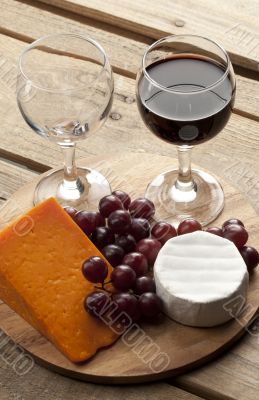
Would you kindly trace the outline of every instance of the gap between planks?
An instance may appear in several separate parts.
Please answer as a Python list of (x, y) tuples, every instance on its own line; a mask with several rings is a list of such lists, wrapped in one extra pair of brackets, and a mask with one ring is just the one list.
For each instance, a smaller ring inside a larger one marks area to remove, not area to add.
[[(35, 0), (17, 0), (18, 2), (29, 5), (31, 7), (50, 12), (55, 15), (70, 19), (70, 20), (82, 23), (98, 29), (119, 35), (129, 39), (135, 40), (144, 44), (149, 45), (153, 43), (156, 39), (141, 34), (106, 22), (84, 16), (85, 15), (80, 15), (72, 11), (68, 11), (65, 9), (60, 8), (54, 5), (47, 4), (39, 1), (35, 4)], [(239, 64), (232, 63), (237, 74), (250, 79), (259, 80), (259, 76), (258, 72), (249, 69), (238, 65)], [(4, 34), (13, 38), (21, 40), (27, 43), (30, 43), (36, 39), (4, 28), (0, 26), (0, 33)], [(113, 70), (117, 73), (130, 78), (135, 79), (136, 75), (131, 71), (113, 66)]]
[(24, 157), (18, 154), (14, 153), (11, 152), (4, 149), (0, 148), (0, 157), (3, 161), (8, 162), (14, 163), (16, 165), (22, 168), (26, 168), (32, 172), (43, 173), (50, 169), (51, 169), (51, 167), (44, 164), (38, 162), (32, 159)]
[[(12, 38), (29, 44), (33, 42), (35, 39), (35, 38), (9, 30), (0, 26), (0, 34), (7, 36)], [(135, 79), (136, 76), (137, 75), (132, 72), (128, 70), (125, 70), (114, 65), (112, 66), (113, 72), (114, 72), (120, 75), (133, 79)]]
[(44, 3), (33, 0), (16, 0), (19, 2), (30, 6), (38, 9), (48, 11), (55, 15), (64, 17), (77, 22), (80, 22), (93, 27), (96, 29), (100, 29), (104, 31), (108, 31), (108, 32), (141, 42), (145, 44), (151, 44), (155, 40), (152, 38), (147, 36), (140, 33), (136, 33), (130, 30), (128, 30), (123, 27), (116, 26), (107, 22), (98, 20), (63, 9), (58, 7), (54, 5)]
[[(187, 390), (192, 394), (199, 396), (207, 400), (236, 400), (234, 397), (223, 394), (220, 393), (214, 390), (206, 388), (205, 390), (202, 386), (203, 385), (198, 384), (192, 385), (185, 385), (177, 382), (171, 381), (166, 381), (168, 384), (183, 390)], [(188, 386), (188, 389), (186, 389), (186, 386)], [(207, 391), (206, 392), (206, 393), (203, 392)], [(256, 400), (258, 399), (253, 399)]]

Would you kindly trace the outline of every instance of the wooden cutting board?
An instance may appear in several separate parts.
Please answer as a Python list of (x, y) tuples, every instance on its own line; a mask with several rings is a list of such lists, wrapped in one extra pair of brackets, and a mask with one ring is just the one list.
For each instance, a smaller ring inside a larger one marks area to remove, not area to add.
[[(222, 353), (245, 333), (256, 316), (259, 302), (259, 269), (251, 276), (247, 307), (237, 321), (233, 320), (219, 327), (205, 329), (186, 327), (164, 317), (155, 324), (142, 324), (140, 328), (131, 331), (109, 348), (99, 351), (97, 355), (85, 364), (76, 365), (68, 361), (56, 348), (16, 314), (5, 304), (0, 304), (0, 328), (34, 357), (37, 362), (62, 374), (79, 379), (99, 383), (119, 384), (134, 383), (156, 380), (183, 373), (208, 362)], [(170, 158), (142, 153), (128, 153), (103, 159), (99, 157), (88, 160), (82, 159), (78, 164), (96, 168), (106, 176), (110, 182), (113, 189), (118, 188), (128, 191), (133, 197), (143, 196), (147, 184), (159, 173), (176, 166), (176, 161)], [(219, 225), (225, 220), (231, 217), (240, 218), (245, 224), (249, 232), (249, 244), (258, 248), (259, 240), (259, 218), (247, 200), (239, 191), (220, 179), (225, 193), (225, 207), (223, 213), (212, 225)], [(37, 180), (18, 190), (0, 211), (0, 224), (3, 226), (27, 210), (32, 207), (33, 191)]]

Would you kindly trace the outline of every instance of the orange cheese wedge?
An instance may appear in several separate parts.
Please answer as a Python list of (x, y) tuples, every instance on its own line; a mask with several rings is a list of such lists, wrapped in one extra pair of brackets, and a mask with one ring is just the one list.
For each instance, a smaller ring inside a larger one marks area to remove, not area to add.
[[(29, 211), (26, 215), (3, 230), (0, 234), (0, 298), (17, 313), (48, 339), (66, 356), (73, 362), (81, 362), (93, 356), (99, 348), (110, 345), (117, 339), (117, 335), (106, 325), (86, 312), (83, 305), (84, 298), (94, 290), (93, 285), (83, 277), (81, 269), (84, 260), (92, 256), (98, 256), (105, 258), (57, 202), (52, 197)], [(25, 217), (30, 223), (29, 229), (21, 229)], [(110, 273), (112, 268), (108, 263)]]

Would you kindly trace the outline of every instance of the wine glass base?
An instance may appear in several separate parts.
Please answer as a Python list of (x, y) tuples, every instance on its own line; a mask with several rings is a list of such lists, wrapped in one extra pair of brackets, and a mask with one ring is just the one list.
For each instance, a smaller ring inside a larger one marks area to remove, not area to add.
[(145, 197), (149, 199), (154, 203), (156, 210), (155, 219), (166, 221), (177, 227), (179, 222), (187, 218), (193, 218), (197, 220), (204, 226), (216, 219), (223, 209), (224, 205), (224, 195), (223, 190), (220, 184), (214, 177), (207, 173), (196, 169), (192, 170), (192, 174), (195, 184), (192, 189), (183, 191), (179, 190), (175, 184), (178, 176), (178, 170), (176, 169), (159, 175), (150, 183), (146, 190)]
[(92, 169), (79, 167), (77, 170), (78, 178), (76, 182), (64, 181), (64, 170), (62, 169), (51, 172), (40, 180), (36, 187), (34, 194), (34, 205), (38, 204), (50, 197), (55, 197), (58, 202), (63, 206), (71, 206), (80, 209), (96, 211), (98, 203), (101, 198), (111, 193), (111, 188), (109, 183), (105, 177), (97, 171)]

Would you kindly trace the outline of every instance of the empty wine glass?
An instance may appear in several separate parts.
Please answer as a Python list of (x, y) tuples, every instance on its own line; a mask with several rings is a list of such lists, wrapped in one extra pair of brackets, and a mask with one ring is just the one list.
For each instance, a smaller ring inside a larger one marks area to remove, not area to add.
[(113, 79), (111, 67), (104, 51), (100, 45), (93, 39), (75, 34), (66, 34), (62, 33), (43, 37), (29, 45), (22, 54), (19, 61), (19, 71), (17, 83), (17, 99), (19, 108), (23, 117), (29, 126), (38, 134), (58, 144), (62, 150), (64, 157), (64, 168), (55, 170), (41, 179), (36, 187), (34, 195), (34, 203), (36, 204), (52, 196), (56, 197), (60, 204), (74, 206), (78, 208), (92, 208), (100, 198), (110, 193), (110, 186), (105, 177), (95, 170), (85, 167), (76, 168), (75, 161), (75, 147), (77, 142), (85, 139), (91, 134), (101, 127), (107, 118), (112, 105), (113, 89)]
[(162, 173), (149, 184), (145, 196), (154, 202), (156, 209), (156, 217), (170, 222), (175, 225), (184, 218), (196, 218), (204, 225), (214, 220), (222, 210), (224, 205), (224, 195), (220, 183), (212, 176), (206, 172), (191, 168), (191, 162), (190, 153), (193, 146), (210, 140), (224, 128), (231, 114), (234, 103), (235, 93), (235, 79), (233, 69), (228, 54), (220, 45), (210, 39), (193, 35), (181, 35), (162, 38), (150, 46), (144, 54), (141, 67), (137, 76), (136, 89), (138, 107), (143, 120), (148, 128), (157, 136), (167, 142), (178, 146), (179, 168)]

